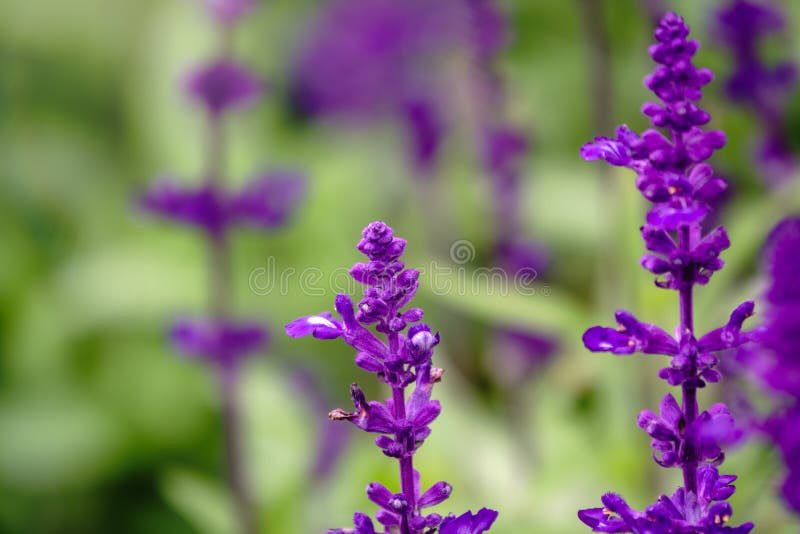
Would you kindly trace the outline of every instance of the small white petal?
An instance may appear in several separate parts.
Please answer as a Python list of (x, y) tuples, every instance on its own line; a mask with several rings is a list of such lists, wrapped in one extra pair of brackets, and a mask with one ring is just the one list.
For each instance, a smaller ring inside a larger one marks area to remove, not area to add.
[(336, 326), (329, 320), (324, 317), (320, 316), (311, 316), (307, 318), (307, 323), (314, 325), (322, 325), (331, 328), (336, 328)]

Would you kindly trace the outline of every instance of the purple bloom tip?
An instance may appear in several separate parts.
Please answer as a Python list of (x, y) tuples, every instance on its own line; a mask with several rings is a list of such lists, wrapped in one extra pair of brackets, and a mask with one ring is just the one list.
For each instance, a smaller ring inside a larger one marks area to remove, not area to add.
[(229, 109), (246, 105), (257, 99), (262, 93), (265, 85), (245, 67), (232, 60), (222, 58), (211, 64), (200, 67), (190, 73), (186, 79), (185, 86), (187, 94), (193, 99), (203, 104), (211, 114), (217, 115)]

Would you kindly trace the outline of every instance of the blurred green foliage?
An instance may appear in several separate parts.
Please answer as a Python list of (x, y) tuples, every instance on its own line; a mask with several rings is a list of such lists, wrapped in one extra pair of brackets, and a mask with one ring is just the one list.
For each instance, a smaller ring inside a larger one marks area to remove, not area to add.
[[(204, 243), (191, 231), (144, 219), (134, 208), (134, 199), (154, 175), (167, 171), (191, 181), (202, 163), (202, 121), (176, 90), (182, 71), (209, 53), (211, 28), (200, 9), (189, 0), (5, 0), (0, 25), (0, 221), (3, 238), (0, 290), (0, 533), (224, 533), (233, 530), (223, 478), (219, 412), (214, 379), (202, 365), (179, 358), (165, 343), (165, 325), (176, 313), (201, 310), (205, 303), (206, 278)], [(512, 121), (534, 134), (535, 147), (526, 165), (525, 216), (529, 233), (550, 247), (554, 262), (536, 296), (437, 293), (423, 289), (419, 297), (431, 324), (443, 330), (439, 362), (448, 371), (438, 392), (445, 410), (417, 461), (425, 485), (446, 478), (456, 490), (443, 509), (457, 511), (489, 506), (502, 512), (493, 533), (560, 533), (581, 531), (574, 513), (613, 487), (640, 507), (677, 484), (677, 475), (651, 466), (647, 437), (633, 424), (640, 408), (655, 406), (665, 387), (656, 380), (656, 359), (590, 356), (579, 344), (585, 326), (610, 321), (612, 306), (629, 308), (650, 322), (675, 323), (675, 296), (652, 289), (651, 277), (636, 267), (641, 248), (637, 230), (644, 208), (626, 173), (601, 182), (596, 166), (583, 163), (576, 154), (581, 143), (598, 133), (592, 122), (587, 46), (575, 1), (520, 0), (503, 2), (516, 35), (500, 66), (509, 93)], [(317, 267), (325, 276), (358, 260), (353, 246), (364, 223), (380, 217), (409, 239), (408, 265), (418, 267), (446, 258), (450, 242), (467, 238), (482, 252), (489, 248), (487, 185), (466, 145), (447, 146), (445, 170), (429, 190), (412, 187), (394, 131), (351, 132), (296, 122), (286, 110), (285, 79), (291, 53), (318, 1), (269, 0), (247, 22), (236, 44), (241, 57), (274, 82), (272, 97), (249, 113), (236, 115), (229, 123), (231, 176), (238, 181), (266, 166), (301, 167), (310, 177), (309, 197), (287, 230), (270, 235), (246, 233), (236, 238), (234, 263), (237, 307), (271, 325), (275, 338), (267, 355), (249, 364), (242, 388), (250, 482), (257, 496), (264, 533), (306, 533), (348, 523), (353, 510), (372, 510), (361, 489), (376, 478), (394, 487), (394, 465), (353, 429), (351, 443), (331, 479), (316, 482), (310, 476), (316, 436), (327, 414), (313, 411), (287, 377), (297, 366), (314, 370), (332, 406), (347, 406), (347, 383), (366, 376), (353, 366), (351, 352), (337, 344), (283, 339), (281, 325), (296, 316), (330, 308), (333, 294), (307, 295), (293, 282), (286, 291), (259, 295), (248, 289), (249, 274), (275, 257), (277, 269)], [(732, 180), (736, 193), (723, 215), (734, 245), (724, 256), (729, 264), (698, 297), (700, 327), (713, 327), (742, 298), (759, 294), (756, 254), (764, 235), (776, 220), (800, 206), (796, 187), (775, 193), (764, 189), (748, 158), (755, 121), (722, 99), (716, 82), (705, 99), (717, 126), (727, 130), (731, 144), (715, 158), (715, 166)], [(648, 70), (649, 25), (637, 1), (605, 1), (605, 20), (611, 40), (614, 121), (642, 128), (638, 107), (648, 96), (640, 80)], [(557, 333), (563, 340), (563, 353), (511, 400), (490, 384), (487, 330), (500, 324), (535, 327)], [(740, 475), (736, 520), (754, 520), (762, 533), (796, 533), (800, 523), (790, 518), (772, 492), (780, 466), (768, 448), (754, 441), (730, 453), (727, 469)], [(604, 288), (618, 299), (600, 306), (596, 262), (611, 255), (626, 286)], [(666, 2), (683, 12), (704, 44), (711, 0)], [(725, 73), (726, 56), (707, 43), (697, 61)], [(793, 29), (800, 23), (800, 4), (787, 2)], [(798, 57), (796, 38), (781, 53)], [(605, 205), (609, 188), (617, 206)], [(436, 210), (425, 198), (436, 193)]]

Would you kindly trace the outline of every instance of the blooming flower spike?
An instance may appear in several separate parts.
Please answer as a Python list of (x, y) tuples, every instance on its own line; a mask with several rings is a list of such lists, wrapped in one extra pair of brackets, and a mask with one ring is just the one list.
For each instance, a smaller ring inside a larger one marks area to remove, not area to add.
[[(394, 492), (376, 481), (367, 485), (367, 498), (379, 507), (374, 517), (383, 530), (377, 530), (371, 518), (361, 512), (354, 515), (354, 529), (332, 529), (327, 534), (432, 534), (438, 530), (441, 534), (477, 534), (487, 531), (497, 516), (497, 512), (483, 508), (475, 517), (469, 512), (459, 517), (442, 518), (439, 513), (428, 513), (426, 509), (439, 505), (450, 496), (453, 487), (445, 481), (436, 482), (423, 492), (420, 483), (420, 475), (413, 467), (414, 456), (432, 432), (430, 426), (442, 412), (439, 401), (431, 398), (434, 385), (440, 381), (444, 371), (433, 366), (434, 352), (441, 336), (428, 325), (420, 322), (424, 315), (422, 309), (409, 307), (418, 287), (419, 271), (406, 268), (400, 259), (406, 247), (406, 241), (395, 236), (392, 228), (382, 222), (373, 222), (366, 227), (356, 247), (369, 261), (355, 264), (350, 271), (352, 278), (364, 286), (363, 297), (355, 307), (349, 295), (341, 294), (336, 297), (334, 306), (340, 320), (328, 312), (302, 317), (285, 325), (286, 334), (292, 337), (312, 336), (321, 339), (340, 338), (354, 349), (356, 365), (372, 374), (391, 389), (391, 397), (383, 401), (368, 401), (358, 384), (350, 385), (354, 410), (334, 409), (328, 415), (334, 421), (348, 421), (363, 431), (378, 434), (375, 443), (385, 456), (397, 459), (399, 469), (399, 492)], [(413, 383), (413, 389), (408, 396), (405, 392)]]
[(658, 277), (656, 286), (678, 292), (680, 308), (680, 325), (675, 337), (656, 325), (640, 322), (629, 311), (616, 312), (618, 329), (596, 326), (587, 330), (582, 338), (588, 350), (624, 355), (639, 353), (669, 356), (669, 365), (658, 373), (670, 386), (681, 386), (681, 402), (669, 393), (661, 400), (660, 415), (646, 409), (639, 414), (638, 426), (650, 436), (654, 461), (661, 466), (681, 468), (684, 484), (671, 496), (664, 495), (643, 511), (635, 511), (619, 494), (607, 493), (601, 498), (603, 507), (580, 510), (577, 517), (595, 532), (627, 532), (640, 534), (747, 533), (754, 527), (750, 522), (734, 528), (728, 525), (733, 510), (725, 500), (734, 492), (732, 475), (720, 475), (715, 467), (724, 461), (723, 448), (739, 436), (730, 412), (724, 404), (716, 404), (701, 412), (696, 390), (721, 379), (716, 352), (739, 346), (754, 339), (751, 332), (742, 332), (743, 322), (754, 312), (753, 302), (745, 302), (735, 309), (726, 325), (697, 338), (693, 323), (693, 289), (709, 282), (713, 273), (724, 267), (719, 255), (731, 245), (723, 226), (704, 232), (703, 222), (727, 186), (705, 161), (726, 142), (724, 132), (702, 129), (712, 118), (698, 106), (703, 87), (714, 78), (710, 70), (695, 67), (691, 61), (700, 44), (688, 38), (689, 26), (675, 13), (664, 14), (655, 31), (656, 42), (648, 49), (657, 66), (644, 82), (661, 102), (648, 102), (641, 108), (654, 127), (638, 135), (626, 126), (618, 127), (615, 138), (598, 137), (580, 150), (585, 160), (605, 160), (608, 164), (630, 168), (637, 176), (635, 184), (651, 206), (641, 231), (647, 253), (640, 264)]

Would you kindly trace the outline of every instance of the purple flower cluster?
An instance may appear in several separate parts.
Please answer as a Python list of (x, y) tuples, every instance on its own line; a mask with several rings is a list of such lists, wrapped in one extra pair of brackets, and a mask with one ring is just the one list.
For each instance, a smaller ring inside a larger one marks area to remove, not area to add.
[(788, 61), (772, 65), (765, 64), (760, 48), (761, 43), (770, 35), (780, 34), (784, 30), (785, 17), (778, 7), (770, 3), (759, 3), (746, 0), (732, 0), (717, 12), (712, 29), (718, 40), (729, 49), (734, 63), (734, 69), (726, 83), (726, 91), (729, 98), (749, 108), (757, 115), (763, 130), (757, 153), (757, 159), (768, 183), (777, 183), (788, 178), (798, 165), (787, 140), (785, 114), (791, 93), (796, 89), (797, 73), (795, 65)]
[(300, 113), (307, 116), (332, 118), (361, 123), (387, 119), (400, 125), (407, 139), (409, 159), (418, 177), (429, 177), (434, 171), (452, 112), (452, 79), (445, 75), (454, 69), (444, 66), (449, 60), (467, 50), (481, 58), (490, 56), (502, 43), (504, 36), (503, 23), (489, 0), (443, 0), (433, 4), (424, 0), (334, 0), (327, 5), (312, 27), (294, 65), (291, 90), (293, 102)]
[(800, 359), (797, 352), (800, 347), (800, 283), (797, 274), (800, 269), (800, 217), (792, 217), (783, 221), (773, 230), (768, 239), (766, 249), (766, 267), (771, 283), (765, 297), (767, 306), (764, 325), (759, 336), (759, 347), (766, 361), (758, 366), (763, 380), (771, 389), (779, 394), (781, 398), (779, 407), (768, 420), (764, 428), (780, 452), (786, 466), (786, 474), (781, 490), (784, 499), (791, 509), (800, 514)]
[(743, 321), (753, 313), (753, 302), (744, 302), (733, 311), (727, 324), (697, 338), (693, 324), (693, 288), (708, 282), (712, 274), (724, 266), (719, 256), (731, 244), (722, 226), (704, 233), (702, 223), (726, 185), (705, 161), (726, 142), (723, 132), (702, 130), (711, 117), (696, 104), (713, 75), (708, 69), (697, 69), (691, 62), (699, 44), (688, 38), (689, 27), (678, 14), (665, 13), (655, 31), (656, 42), (648, 51), (658, 67), (645, 78), (645, 85), (659, 97), (660, 103), (646, 103), (641, 109), (655, 127), (638, 135), (626, 126), (618, 127), (616, 139), (600, 137), (582, 147), (581, 154), (585, 160), (602, 159), (612, 165), (627, 167), (637, 172), (636, 186), (652, 204), (641, 232), (649, 254), (642, 257), (642, 266), (659, 277), (656, 286), (678, 291), (680, 306), (680, 325), (674, 336), (654, 324), (640, 322), (627, 310), (616, 313), (618, 328), (594, 327), (587, 330), (582, 338), (588, 350), (624, 355), (638, 353), (668, 355), (670, 362), (658, 375), (671, 385), (682, 387), (681, 404), (669, 393), (663, 398), (659, 415), (646, 409), (639, 415), (638, 424), (652, 439), (653, 459), (663, 467), (681, 467), (684, 484), (671, 496), (663, 495), (643, 512), (632, 510), (619, 495), (608, 493), (602, 499), (604, 507), (581, 510), (577, 516), (596, 532), (630, 532), (643, 534), (722, 533), (746, 533), (754, 527), (750, 522), (734, 528), (728, 525), (732, 510), (726, 500), (734, 491), (732, 475), (720, 475), (716, 467), (724, 461), (723, 447), (739, 437), (729, 410), (724, 404), (716, 404), (701, 412), (697, 400), (697, 389), (720, 380), (717, 352), (739, 346), (753, 339), (753, 333), (742, 331)]
[[(339, 293), (335, 300), (335, 309), (341, 319), (337, 319), (329, 312), (299, 318), (286, 325), (286, 334), (292, 337), (311, 335), (319, 339), (341, 338), (356, 351), (355, 362), (361, 369), (375, 374), (378, 380), (390, 386), (393, 395), (384, 401), (369, 401), (356, 383), (350, 387), (354, 411), (338, 409), (329, 412), (330, 419), (349, 421), (364, 431), (379, 434), (374, 443), (385, 455), (398, 460), (400, 472), (400, 492), (394, 493), (376, 481), (366, 488), (367, 497), (380, 508), (375, 517), (388, 533), (417, 534), (438, 532), (442, 534), (478, 534), (486, 531), (497, 516), (496, 512), (484, 509), (474, 516), (470, 512), (456, 518), (423, 511), (446, 500), (453, 488), (442, 480), (422, 492), (419, 473), (413, 468), (413, 458), (431, 432), (430, 425), (441, 413), (440, 401), (430, 399), (434, 384), (440, 381), (443, 371), (433, 366), (432, 357), (441, 337), (422, 322), (423, 309), (407, 307), (417, 292), (419, 271), (407, 269), (401, 259), (407, 241), (395, 236), (393, 230), (383, 222), (372, 222), (365, 228), (357, 247), (370, 261), (357, 263), (349, 270), (353, 279), (365, 286), (363, 297), (355, 307), (349, 295)], [(374, 522), (366, 514), (358, 513), (354, 517), (355, 529), (331, 529), (330, 533), (375, 534)], [(406, 399), (405, 390), (413, 383), (414, 389)]]

